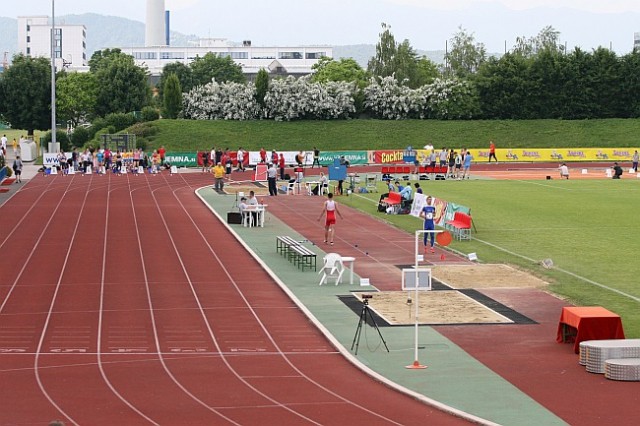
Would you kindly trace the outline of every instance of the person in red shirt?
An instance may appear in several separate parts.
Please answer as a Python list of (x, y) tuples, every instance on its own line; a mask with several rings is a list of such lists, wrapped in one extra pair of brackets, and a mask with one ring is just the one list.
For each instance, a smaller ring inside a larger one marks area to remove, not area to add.
[(159, 154), (161, 164), (164, 164), (165, 162), (165, 158), (166, 150), (163, 145), (158, 150), (158, 156)]
[(263, 148), (261, 148), (260, 151), (260, 162), (264, 164), (266, 163), (266, 155), (267, 157), (266, 150)]
[(487, 161), (491, 162), (492, 157), (496, 162), (497, 163), (498, 161), (495, 152), (496, 149), (494, 141), (490, 141), (489, 154), (489, 160)]
[(279, 158), (280, 180), (285, 180), (285, 166), (286, 168), (285, 159), (283, 153), (280, 153)]

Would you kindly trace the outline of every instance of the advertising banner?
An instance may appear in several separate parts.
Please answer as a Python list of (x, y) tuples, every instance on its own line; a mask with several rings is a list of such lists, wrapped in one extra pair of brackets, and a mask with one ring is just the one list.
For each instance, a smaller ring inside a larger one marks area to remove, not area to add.
[(165, 154), (165, 161), (169, 163), (173, 166), (182, 167), (198, 167), (198, 156), (197, 152), (169, 152)]
[(404, 156), (405, 158), (404, 150), (379, 150), (374, 152), (373, 159), (374, 164), (404, 164)]
[[(436, 225), (443, 227), (447, 221), (452, 220), (456, 212), (462, 212), (470, 215), (470, 208), (438, 198), (433, 198), (433, 204), (436, 208), (436, 213), (434, 218)], [(422, 208), (426, 205), (426, 194), (415, 194), (410, 213), (409, 214), (418, 218)]]
[(321, 152), (319, 159), (321, 165), (325, 166), (334, 164), (334, 159), (340, 159), (340, 157), (344, 156), (346, 161), (348, 161), (350, 165), (364, 165), (368, 164), (368, 151), (332, 151), (330, 152)]
[[(574, 148), (570, 149), (564, 148), (551, 149), (543, 148), (534, 148), (530, 149), (496, 149), (496, 156), (498, 161), (511, 162), (555, 162), (596, 161), (631, 161), (636, 148)], [(489, 155), (489, 149), (481, 150), (470, 149), (471, 152), (474, 157), (474, 162), (488, 161)]]

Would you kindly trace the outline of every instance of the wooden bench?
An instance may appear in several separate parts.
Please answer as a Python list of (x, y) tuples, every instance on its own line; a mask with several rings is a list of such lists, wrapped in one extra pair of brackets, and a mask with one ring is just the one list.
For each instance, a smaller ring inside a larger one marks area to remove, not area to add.
[(315, 253), (304, 246), (299, 242), (288, 236), (276, 236), (276, 251), (286, 257), (286, 258), (304, 271), (306, 267), (317, 269), (317, 256)]
[(402, 198), (399, 192), (390, 192), (388, 196), (380, 201), (386, 207), (392, 207), (394, 212), (396, 212), (400, 209), (402, 202)]
[(445, 222), (445, 228), (451, 231), (455, 239), (462, 240), (470, 240), (471, 236), (471, 232), (472, 220), (471, 216), (465, 213), (459, 212), (455, 212), (452, 220)]

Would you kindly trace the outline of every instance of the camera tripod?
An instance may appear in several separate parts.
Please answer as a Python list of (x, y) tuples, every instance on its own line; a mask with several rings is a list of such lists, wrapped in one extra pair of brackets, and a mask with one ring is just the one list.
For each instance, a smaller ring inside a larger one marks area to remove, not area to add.
[(378, 333), (388, 353), (389, 349), (382, 335), (373, 315), (370, 310), (368, 302), (368, 298), (364, 297), (363, 300), (363, 304), (358, 324), (354, 338), (352, 343), (351, 350), (353, 350), (355, 345), (355, 350), (354, 354), (357, 355), (359, 346), (360, 339), (362, 332), (362, 328), (363, 324), (367, 322), (367, 316), (370, 318), (371, 322)]

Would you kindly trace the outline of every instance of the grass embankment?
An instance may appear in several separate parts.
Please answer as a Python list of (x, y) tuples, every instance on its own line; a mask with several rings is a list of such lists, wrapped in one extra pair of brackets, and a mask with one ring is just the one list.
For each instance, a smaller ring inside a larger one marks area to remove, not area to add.
[(309, 150), (316, 146), (324, 151), (393, 149), (403, 149), (409, 145), (418, 148), (430, 143), (438, 148), (444, 146), (458, 148), (487, 148), (490, 140), (494, 140), (498, 148), (513, 148), (632, 147), (639, 146), (640, 119), (613, 119), (572, 121), (550, 120), (510, 121), (451, 121), (417, 120), (390, 121), (372, 120), (275, 122), (271, 121), (217, 121), (161, 120), (149, 123), (155, 134), (149, 137), (149, 149), (163, 145), (170, 151), (210, 150), (212, 146), (235, 149), (241, 146), (248, 150), (271, 149), (292, 151), (299, 150)]
[[(422, 182), (425, 193), (471, 207), (476, 230), (471, 241), (454, 241), (450, 247), (464, 254), (476, 252), (481, 262), (511, 264), (527, 270), (551, 283), (549, 290), (579, 306), (603, 306), (622, 316), (627, 337), (640, 338), (640, 289), (637, 284), (637, 254), (640, 250), (640, 241), (637, 237), (637, 231), (640, 227), (640, 218), (636, 213), (640, 207), (640, 182), (633, 180), (603, 180), (590, 181), (495, 181), (485, 180)], [(412, 233), (421, 226), (420, 219), (407, 215), (386, 215), (376, 212), (379, 193), (339, 197), (339, 202), (355, 207)], [(539, 261), (549, 258), (554, 262), (554, 269), (544, 269)]]

